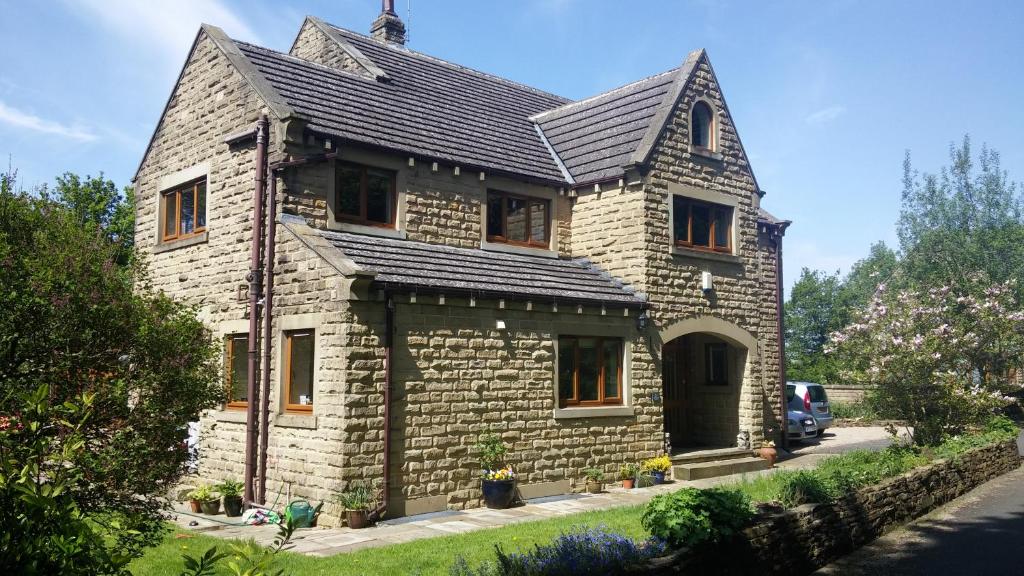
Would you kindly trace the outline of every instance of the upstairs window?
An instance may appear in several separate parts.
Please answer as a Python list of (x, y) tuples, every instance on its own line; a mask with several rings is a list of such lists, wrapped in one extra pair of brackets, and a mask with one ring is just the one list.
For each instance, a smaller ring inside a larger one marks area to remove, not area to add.
[(201, 180), (161, 193), (161, 200), (163, 216), (161, 227), (161, 237), (164, 242), (182, 239), (197, 235), (205, 231), (206, 221), (206, 180)]
[(732, 237), (733, 207), (694, 200), (678, 195), (673, 195), (673, 228), (675, 245), (701, 250), (728, 253), (733, 253)]
[(616, 405), (622, 404), (622, 374), (623, 340), (618, 338), (576, 337), (567, 336), (558, 338), (558, 372), (559, 406)]
[(227, 407), (232, 408), (243, 408), (247, 406), (248, 378), (248, 334), (230, 334), (226, 339), (226, 373)]
[(335, 216), (337, 220), (366, 225), (384, 227), (394, 227), (396, 210), (396, 178), (394, 172), (355, 164), (339, 163), (336, 169), (336, 181)]
[(550, 229), (550, 201), (545, 199), (530, 198), (489, 190), (487, 201), (487, 241), (543, 248), (549, 247)]
[(691, 112), (690, 131), (690, 144), (701, 149), (714, 151), (716, 147), (715, 136), (714, 116), (710, 107), (706, 102), (698, 101), (693, 107)]
[(307, 330), (285, 332), (284, 354), (285, 362), (283, 373), (285, 378), (284, 387), (285, 391), (286, 411), (311, 413), (314, 401), (314, 349), (315, 339), (313, 331)]

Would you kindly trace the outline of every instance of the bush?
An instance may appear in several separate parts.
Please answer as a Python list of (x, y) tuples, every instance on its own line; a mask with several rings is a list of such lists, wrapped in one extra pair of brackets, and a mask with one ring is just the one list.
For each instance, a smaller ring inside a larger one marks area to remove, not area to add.
[(813, 472), (809, 471), (798, 471), (792, 474), (786, 475), (781, 484), (779, 490), (778, 501), (788, 508), (811, 503), (828, 503), (833, 500), (833, 496), (821, 477)]
[(744, 527), (753, 516), (749, 497), (739, 490), (719, 488), (702, 489), (686, 488), (654, 497), (645, 507), (642, 517), (642, 525), (655, 537), (663, 540), (675, 547), (689, 547), (706, 542), (720, 542), (728, 539)]
[(831, 412), (835, 418), (845, 420), (852, 420), (873, 421), (878, 420), (878, 416), (870, 404), (864, 400), (850, 402), (830, 402)]
[(1016, 439), (1020, 432), (1015, 423), (1004, 416), (995, 416), (988, 421), (982, 431), (976, 433), (950, 437), (932, 450), (933, 456), (937, 458), (953, 459), (972, 449), (997, 443)]
[(450, 576), (573, 576), (578, 574), (609, 575), (621, 574), (630, 567), (661, 554), (665, 551), (665, 545), (655, 539), (639, 544), (628, 538), (609, 531), (604, 525), (592, 529), (577, 528), (556, 538), (549, 546), (537, 545), (534, 550), (527, 552), (504, 553), (499, 546), (495, 546), (497, 558), (496, 562), (483, 564), (473, 571), (461, 556), (450, 570)]

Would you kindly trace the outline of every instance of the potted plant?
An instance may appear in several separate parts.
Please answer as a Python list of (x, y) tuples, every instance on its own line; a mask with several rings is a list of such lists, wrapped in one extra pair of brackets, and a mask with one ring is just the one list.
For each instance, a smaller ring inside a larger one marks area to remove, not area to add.
[(643, 465), (643, 469), (647, 471), (651, 474), (654, 484), (662, 484), (665, 480), (665, 475), (671, 467), (671, 461), (668, 455), (664, 455), (646, 460)]
[(217, 489), (222, 496), (225, 513), (227, 517), (236, 517), (241, 515), (243, 502), (242, 497), (243, 484), (236, 480), (230, 479), (224, 481), (217, 486)]
[(769, 439), (762, 440), (762, 445), (758, 452), (759, 456), (767, 461), (769, 465), (769, 468), (774, 467), (778, 454), (774, 443), (775, 442)]
[(201, 510), (203, 514), (212, 515), (218, 514), (220, 509), (220, 499), (219, 495), (211, 485), (201, 485), (191, 492), (189, 496), (190, 500), (194, 500), (199, 502)]
[(354, 485), (336, 495), (336, 501), (342, 506), (348, 526), (353, 529), (360, 529), (368, 527), (370, 524), (368, 517), (368, 513), (374, 503), (374, 499), (370, 490), (366, 487), (362, 485)]
[(583, 471), (586, 479), (586, 488), (589, 493), (600, 493), (603, 489), (603, 484), (604, 474), (602, 470), (597, 468), (588, 468)]
[(515, 497), (515, 475), (510, 465), (505, 465), (504, 460), (508, 450), (499, 436), (491, 432), (487, 432), (481, 436), (476, 445), (479, 454), (482, 477), (482, 489), (484, 501), (487, 507), (500, 509), (507, 508), (512, 502)]
[(619, 472), (619, 477), (622, 482), (622, 487), (626, 489), (632, 489), (635, 485), (636, 479), (640, 472), (640, 466), (634, 463), (626, 463), (621, 466)]

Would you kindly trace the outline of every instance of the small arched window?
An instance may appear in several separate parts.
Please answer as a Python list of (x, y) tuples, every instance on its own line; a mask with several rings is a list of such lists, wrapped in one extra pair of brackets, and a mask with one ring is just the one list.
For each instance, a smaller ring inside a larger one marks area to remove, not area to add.
[(713, 113), (710, 107), (706, 102), (698, 101), (693, 107), (691, 114), (690, 133), (690, 139), (691, 145), (709, 150), (714, 150), (716, 145), (714, 134), (715, 130)]

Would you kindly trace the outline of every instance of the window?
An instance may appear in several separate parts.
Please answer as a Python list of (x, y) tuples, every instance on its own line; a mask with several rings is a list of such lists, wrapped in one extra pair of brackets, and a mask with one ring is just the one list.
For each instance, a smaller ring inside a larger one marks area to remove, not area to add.
[(673, 229), (675, 244), (696, 249), (732, 253), (732, 231), (733, 207), (692, 200), (683, 196), (673, 195)]
[(226, 378), (227, 404), (229, 408), (236, 407), (241, 408), (247, 406), (248, 378), (248, 334), (233, 334), (226, 337)]
[(721, 343), (709, 343), (705, 345), (705, 361), (706, 385), (724, 386), (728, 385), (728, 349), (727, 344)]
[(336, 180), (335, 219), (360, 224), (383, 227), (393, 227), (395, 222), (396, 206), (396, 178), (394, 172), (348, 163), (339, 163), (336, 168)]
[(161, 194), (161, 200), (163, 213), (162, 234), (162, 240), (166, 242), (190, 237), (205, 231), (206, 221), (206, 184), (204, 179)]
[(487, 201), (487, 241), (545, 248), (549, 247), (550, 204), (548, 200), (517, 196), (489, 190)]
[(283, 371), (285, 379), (284, 383), (286, 410), (300, 412), (311, 412), (314, 400), (314, 347), (315, 339), (313, 331), (304, 330), (285, 332), (284, 354), (285, 362)]
[(691, 112), (690, 133), (690, 141), (691, 145), (702, 149), (714, 151), (716, 147), (714, 117), (712, 110), (706, 102), (698, 101), (693, 107)]
[(561, 408), (570, 405), (595, 405), (622, 404), (622, 356), (623, 348), (622, 339), (614, 338), (580, 337), (559, 337), (558, 342), (558, 364), (559, 404)]

